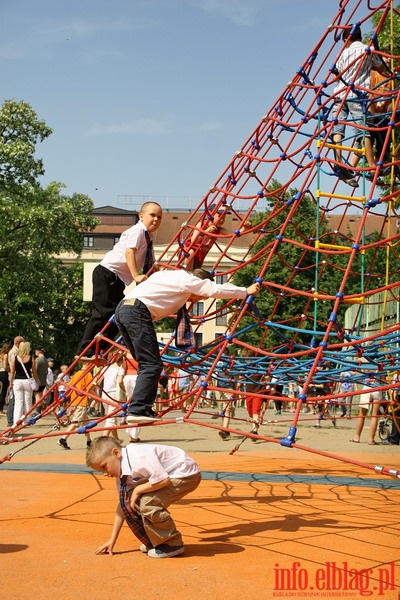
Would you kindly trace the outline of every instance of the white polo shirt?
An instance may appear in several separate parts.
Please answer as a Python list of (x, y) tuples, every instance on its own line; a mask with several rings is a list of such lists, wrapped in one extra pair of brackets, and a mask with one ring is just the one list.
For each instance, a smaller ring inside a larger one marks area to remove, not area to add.
[[(128, 248), (136, 249), (136, 262), (139, 273), (143, 268), (147, 251), (147, 242), (145, 234), (146, 229), (141, 220), (133, 226), (122, 233), (120, 239), (115, 245), (104, 257), (100, 264), (118, 276), (127, 286), (131, 284), (133, 280), (132, 276), (127, 265), (125, 253)], [(149, 233), (150, 238), (152, 238), (151, 234)]]
[[(196, 462), (181, 449), (177, 447), (158, 444), (150, 444), (136, 445), (131, 444), (122, 450), (121, 471), (121, 476), (128, 476), (127, 483), (128, 488), (132, 486), (135, 479), (145, 478), (153, 485), (159, 483), (167, 478), (174, 479), (181, 479), (199, 473), (200, 469)], [(117, 487), (119, 487), (119, 480), (117, 480)]]
[[(357, 87), (369, 89), (371, 80), (371, 69), (374, 67), (382, 67), (382, 63), (378, 55), (365, 51), (369, 48), (360, 41), (354, 41), (351, 45), (345, 48), (337, 61), (336, 66), (341, 76), (346, 83), (354, 83)], [(348, 90), (348, 88), (340, 79), (335, 88), (334, 92), (341, 92), (337, 95), (344, 97)], [(354, 96), (354, 94), (350, 89), (349, 96)]]
[(153, 321), (157, 321), (161, 319), (177, 312), (189, 299), (192, 294), (206, 298), (228, 299), (232, 298), (243, 299), (247, 297), (247, 290), (243, 287), (239, 287), (229, 283), (218, 284), (208, 279), (203, 280), (182, 269), (178, 270), (160, 271), (153, 274), (146, 280), (129, 292), (125, 298), (137, 298), (145, 304), (151, 314)]

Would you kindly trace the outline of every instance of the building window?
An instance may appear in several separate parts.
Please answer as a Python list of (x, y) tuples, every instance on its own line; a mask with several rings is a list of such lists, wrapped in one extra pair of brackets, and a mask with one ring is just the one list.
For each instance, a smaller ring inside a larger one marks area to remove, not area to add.
[(93, 248), (94, 246), (94, 237), (85, 235), (83, 240), (83, 244), (85, 248)]
[(203, 345), (203, 334), (201, 333), (195, 333), (195, 339), (196, 347), (199, 347)]
[(227, 324), (227, 311), (221, 311), (221, 312), (216, 318), (216, 325), (219, 326), (226, 326)]
[(204, 302), (198, 302), (194, 304), (191, 311), (193, 316), (195, 316), (200, 317), (204, 315)]
[(215, 280), (217, 284), (222, 284), (227, 282), (227, 275), (218, 275)]
[(221, 308), (223, 305), (222, 301), (217, 303), (217, 308), (219, 311), (216, 317), (216, 326), (226, 326), (228, 322), (228, 316), (227, 318), (228, 313), (228, 309)]
[(120, 239), (120, 236), (114, 236), (114, 245), (118, 243)]

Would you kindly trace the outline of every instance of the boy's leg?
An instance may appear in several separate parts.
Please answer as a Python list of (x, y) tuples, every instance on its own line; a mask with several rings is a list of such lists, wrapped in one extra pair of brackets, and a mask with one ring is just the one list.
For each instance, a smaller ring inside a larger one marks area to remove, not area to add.
[(119, 496), (120, 498), (120, 505), (125, 517), (126, 522), (135, 536), (149, 549), (152, 545), (145, 530), (142, 517), (138, 510), (131, 507), (130, 500), (132, 490), (126, 491), (126, 477), (122, 477), (121, 480)]
[[(92, 306), (92, 314), (87, 324), (80, 344), (77, 350), (77, 354), (81, 353), (93, 339), (96, 334), (104, 327), (108, 320), (113, 314), (118, 304), (124, 296), (124, 290), (125, 286), (121, 280), (113, 273), (99, 264), (93, 271), (92, 281), (93, 283)], [(107, 329), (106, 336), (113, 339), (118, 332), (116, 325), (110, 322)], [(94, 348), (90, 348), (89, 354), (94, 354)], [(104, 343), (100, 346), (106, 347)]]
[(177, 531), (175, 523), (167, 509), (171, 504), (178, 501), (183, 497), (197, 488), (201, 480), (201, 473), (196, 474), (182, 479), (172, 479), (169, 485), (156, 491), (151, 494), (143, 494), (140, 499), (140, 512), (142, 516), (145, 531), (154, 547), (164, 544), (173, 547), (183, 546), (182, 535)]
[(138, 373), (134, 393), (129, 400), (128, 414), (139, 415), (145, 414), (152, 406), (156, 399), (159, 379), (163, 366), (160, 356), (158, 342), (151, 317), (145, 305), (141, 303), (137, 306), (129, 305), (122, 303), (116, 311), (116, 322), (132, 355), (138, 363)]

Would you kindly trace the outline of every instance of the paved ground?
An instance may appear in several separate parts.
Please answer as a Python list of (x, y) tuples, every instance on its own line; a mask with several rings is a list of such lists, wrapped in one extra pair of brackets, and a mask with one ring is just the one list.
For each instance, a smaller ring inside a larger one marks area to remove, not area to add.
[[(193, 415), (204, 426), (177, 422), (142, 428), (141, 440), (175, 444), (184, 448), (199, 461), (204, 477), (201, 486), (172, 509), (185, 540), (186, 554), (173, 559), (155, 561), (140, 553), (136, 542), (128, 528), (123, 528), (114, 556), (93, 556), (93, 549), (109, 536), (116, 500), (113, 481), (84, 467), (84, 437), (78, 434), (70, 438), (71, 451), (65, 451), (56, 444), (59, 430), (26, 448), (27, 442), (2, 446), (3, 454), (16, 452), (11, 461), (0, 464), (2, 491), (0, 502), (1, 520), (2, 588), (8, 600), (21, 600), (33, 596), (39, 600), (61, 599), (72, 600), (93, 596), (96, 600), (123, 599), (132, 596), (146, 600), (201, 600), (222, 596), (235, 600), (255, 596), (261, 599), (279, 597), (288, 598), (343, 597), (399, 600), (400, 566), (398, 504), (400, 481), (382, 476), (360, 465), (399, 467), (399, 448), (392, 446), (369, 446), (367, 424), (360, 444), (350, 443), (356, 422), (341, 419), (336, 429), (327, 421), (320, 430), (312, 428), (313, 418), (303, 415), (296, 434), (296, 443), (315, 452), (282, 446), (279, 441), (288, 435), (292, 414), (286, 412), (279, 423), (266, 423), (260, 432), (271, 441), (245, 441), (237, 452), (229, 454), (242, 437), (232, 434), (230, 441), (222, 441), (214, 427), (218, 422), (207, 415)], [(31, 428), (32, 433), (50, 431), (53, 424), (49, 417)], [(271, 421), (276, 418), (272, 410), (266, 416)], [(325, 454), (339, 456), (342, 460), (329, 459)]]
[[(220, 452), (228, 454), (244, 437), (234, 433), (229, 440), (223, 441), (218, 434), (222, 419), (213, 419), (214, 410), (209, 409), (209, 413), (204, 411), (192, 414), (189, 422), (182, 422), (184, 415), (178, 411), (171, 412), (161, 422), (154, 425), (142, 427), (140, 436), (143, 441), (156, 441), (160, 443), (173, 443), (180, 446), (189, 452)], [(355, 444), (350, 441), (353, 437), (357, 418), (347, 419), (336, 418), (336, 429), (330, 420), (323, 421), (320, 429), (314, 427), (317, 422), (317, 416), (301, 414), (295, 435), (296, 443), (302, 446), (339, 455), (345, 452), (359, 452), (363, 454), (368, 448), (369, 422), (365, 425), (360, 444)], [(286, 454), (290, 449), (281, 446), (280, 441), (287, 436), (292, 425), (294, 415), (288, 412), (276, 417), (273, 408), (265, 412), (265, 423), (259, 430), (260, 436), (268, 438), (269, 442), (259, 440), (253, 443), (249, 437), (240, 448), (240, 453), (252, 451), (256, 448), (262, 451), (269, 451), (272, 446)], [(21, 431), (23, 436), (47, 434), (45, 438), (25, 448), (26, 443), (10, 444), (5, 447), (5, 454), (9, 451), (18, 451), (22, 448), (21, 454), (25, 456), (32, 454), (45, 456), (54, 451), (62, 453), (64, 451), (56, 444), (63, 430), (53, 430), (54, 420), (48, 417)], [(251, 424), (246, 421), (246, 410), (240, 407), (236, 412), (236, 418), (231, 420), (230, 427), (242, 431), (251, 431)], [(74, 433), (69, 439), (69, 444), (74, 451), (85, 447), (84, 435)], [(386, 455), (393, 451), (400, 451), (396, 448), (378, 445), (373, 448), (373, 456)], [(6, 428), (6, 418), (0, 415), (0, 431)], [(126, 443), (128, 438), (122, 429), (120, 437)], [(377, 434), (376, 440), (380, 441)]]

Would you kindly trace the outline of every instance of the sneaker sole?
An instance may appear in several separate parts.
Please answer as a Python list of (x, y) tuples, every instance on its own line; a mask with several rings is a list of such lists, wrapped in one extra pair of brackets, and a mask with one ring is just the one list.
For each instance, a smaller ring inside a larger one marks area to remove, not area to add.
[(176, 556), (181, 554), (184, 552), (184, 548), (182, 547), (170, 552), (161, 553), (157, 554), (154, 549), (150, 549), (147, 554), (150, 558), (167, 558)]
[(140, 422), (150, 422), (162, 420), (157, 417), (152, 417), (141, 415), (128, 415), (125, 420), (128, 424)]
[(343, 179), (342, 181), (348, 185), (354, 188), (358, 188), (359, 186), (358, 181), (353, 178), (349, 179)]

